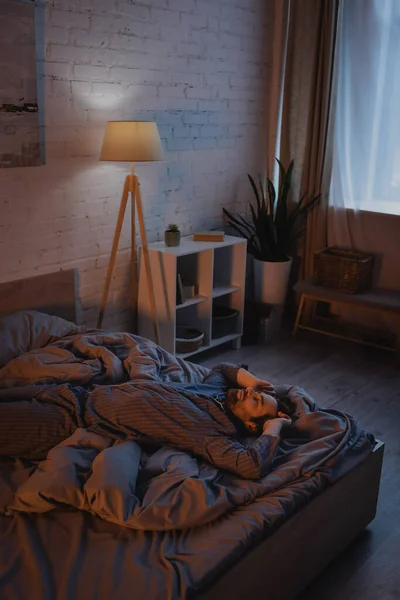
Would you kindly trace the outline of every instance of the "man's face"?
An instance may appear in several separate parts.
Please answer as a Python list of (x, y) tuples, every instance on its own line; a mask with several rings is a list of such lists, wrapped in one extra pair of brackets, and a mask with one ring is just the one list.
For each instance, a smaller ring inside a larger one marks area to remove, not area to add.
[(226, 401), (228, 408), (236, 417), (242, 421), (247, 429), (253, 433), (260, 433), (260, 422), (277, 417), (278, 407), (276, 398), (263, 392), (254, 390), (253, 388), (248, 388), (244, 389), (228, 389)]

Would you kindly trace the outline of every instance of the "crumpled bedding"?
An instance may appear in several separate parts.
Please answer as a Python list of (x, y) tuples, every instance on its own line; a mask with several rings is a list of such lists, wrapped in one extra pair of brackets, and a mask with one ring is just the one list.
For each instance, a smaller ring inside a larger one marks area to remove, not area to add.
[(65, 383), (87, 386), (117, 384), (132, 380), (192, 383), (200, 381), (209, 373), (209, 369), (183, 360), (172, 355), (147, 339), (127, 333), (108, 333), (101, 331), (88, 331), (84, 333), (63, 336), (39, 348), (32, 348), (10, 361), (0, 369), (0, 389), (33, 385), (51, 385)]
[[(163, 446), (148, 454), (134, 441), (116, 442), (83, 429), (77, 429), (73, 435), (50, 451), (46, 460), (40, 463), (30, 477), (16, 491), (13, 500), (6, 510), (6, 515), (17, 512), (40, 513), (67, 506), (87, 511), (111, 522), (138, 530), (157, 531), (195, 527), (212, 522), (233, 509), (303, 480), (304, 492), (308, 489), (315, 491), (316, 480), (320, 491), (343, 474), (365, 454), (369, 441), (351, 418), (338, 413), (310, 412), (316, 405), (305, 394), (299, 387), (290, 391), (291, 398), (302, 415), (298, 418), (296, 436), (282, 440), (272, 471), (258, 481), (245, 480), (215, 469), (205, 461), (172, 447)], [(316, 435), (316, 422), (321, 430)], [(347, 454), (348, 461), (343, 460)]]
[[(87, 427), (76, 427), (73, 435), (56, 444), (27, 480), (17, 487), (13, 500), (6, 508), (6, 515), (18, 512), (44, 512), (57, 508), (72, 507), (93, 513), (104, 519), (133, 529), (155, 531), (190, 528), (212, 522), (236, 508), (300, 482), (305, 496), (315, 495), (365, 458), (372, 449), (373, 439), (360, 428), (353, 418), (334, 410), (324, 411), (300, 388), (288, 388), (287, 393), (295, 408), (295, 423), (281, 441), (270, 472), (258, 481), (246, 480), (216, 468), (209, 448), (197, 448), (193, 455), (188, 447), (179, 447), (179, 436), (151, 436), (144, 430), (136, 437), (129, 434), (117, 415), (109, 424), (110, 436), (107, 427), (88, 431), (87, 407), (96, 408), (90, 401), (90, 394), (107, 384), (110, 404), (120, 387), (145, 382), (147, 387), (176, 382), (200, 382), (210, 370), (186, 362), (169, 354), (148, 340), (128, 334), (106, 334), (102, 332), (88, 332), (65, 337), (13, 359), (0, 370), (0, 386), (4, 397), (10, 389), (20, 388), (22, 393), (31, 385), (57, 393), (58, 385), (80, 386), (88, 391), (79, 405), (81, 422)], [(203, 418), (209, 418), (210, 435), (233, 435), (232, 429), (226, 431), (215, 419), (211, 410)], [(186, 408), (198, 417), (199, 409), (188, 400)], [(246, 439), (239, 442), (246, 447)], [(146, 399), (151, 404), (151, 393)]]

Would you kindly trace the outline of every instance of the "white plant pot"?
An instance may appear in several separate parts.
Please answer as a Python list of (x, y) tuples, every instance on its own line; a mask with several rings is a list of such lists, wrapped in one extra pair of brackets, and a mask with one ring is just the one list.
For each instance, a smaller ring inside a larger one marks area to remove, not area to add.
[(287, 292), (292, 263), (292, 258), (284, 262), (267, 262), (254, 259), (254, 275), (255, 297), (256, 303), (276, 305), (283, 305), (285, 301)]

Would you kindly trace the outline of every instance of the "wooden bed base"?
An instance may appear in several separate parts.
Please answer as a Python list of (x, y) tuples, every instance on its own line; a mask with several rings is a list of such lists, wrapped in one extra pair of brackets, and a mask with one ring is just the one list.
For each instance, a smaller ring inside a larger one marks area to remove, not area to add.
[[(219, 600), (226, 598), (233, 600), (264, 598), (271, 600), (291, 600), (298, 594), (375, 518), (384, 450), (383, 442), (377, 442), (373, 452), (365, 461), (303, 507), (290, 519), (246, 554), (200, 594), (196, 596), (197, 600)], [(35, 309), (73, 320), (75, 315), (77, 292), (77, 274), (75, 269), (12, 282), (0, 285), (0, 315), (23, 309)]]
[(373, 452), (365, 461), (307, 504), (278, 529), (244, 556), (196, 599), (201, 600), (220, 600), (225, 597), (231, 600), (239, 600), (257, 598), (266, 598), (270, 600), (292, 600), (344, 549), (375, 517), (377, 505), (384, 448), (384, 442), (377, 442)]

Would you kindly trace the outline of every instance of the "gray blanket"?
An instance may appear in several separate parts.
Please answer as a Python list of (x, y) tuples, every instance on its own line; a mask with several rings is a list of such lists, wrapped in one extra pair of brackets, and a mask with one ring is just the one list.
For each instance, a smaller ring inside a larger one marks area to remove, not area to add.
[[(229, 466), (235, 453), (239, 461), (249, 453), (246, 440), (239, 440), (232, 425), (224, 414), (210, 402), (174, 392), (173, 383), (201, 383), (210, 371), (176, 358), (147, 340), (127, 334), (108, 335), (100, 331), (66, 337), (17, 357), (0, 370), (0, 386), (7, 395), (7, 390), (35, 386), (45, 393), (57, 394), (58, 386), (80, 386), (79, 402), (75, 403), (80, 414), (74, 433), (50, 450), (47, 457), (17, 489), (6, 512), (44, 512), (59, 507), (71, 506), (91, 512), (103, 518), (135, 529), (150, 530), (182, 529), (208, 523), (241, 505), (249, 504), (259, 497), (274, 493), (290, 484), (301, 484), (307, 498), (319, 492), (361, 461), (371, 450), (373, 441), (351, 417), (340, 412), (323, 410), (300, 388), (288, 387), (286, 391), (295, 409), (295, 423), (281, 441), (268, 474), (258, 480), (244, 480), (236, 474), (225, 470), (219, 443), (222, 438), (229, 455)], [(126, 422), (126, 402), (141, 403), (146, 417), (134, 423)], [(208, 428), (208, 434), (201, 444), (195, 434), (199, 423)], [(178, 403), (182, 422), (170, 411)], [(118, 409), (122, 397), (124, 408), (122, 414)], [(157, 419), (150, 418), (157, 412)]]

